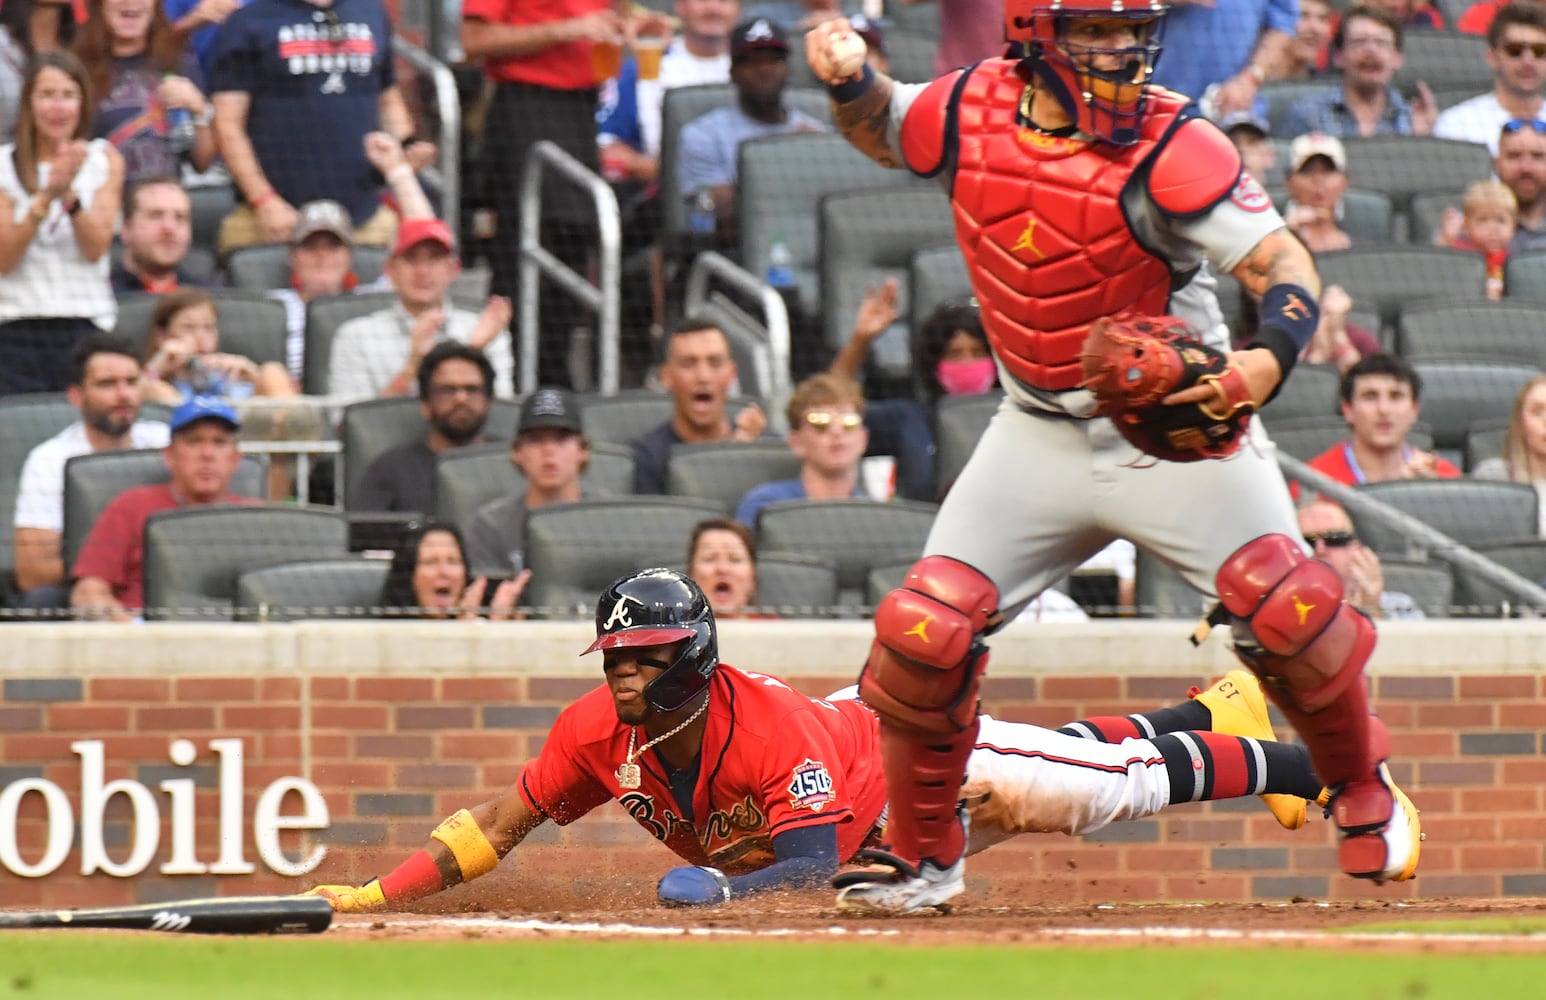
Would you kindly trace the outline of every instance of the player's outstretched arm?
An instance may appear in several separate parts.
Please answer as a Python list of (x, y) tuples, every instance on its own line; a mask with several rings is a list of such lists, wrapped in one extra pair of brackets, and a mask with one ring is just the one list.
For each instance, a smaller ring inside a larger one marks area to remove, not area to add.
[(772, 838), (775, 860), (765, 868), (741, 876), (727, 876), (716, 868), (704, 866), (683, 866), (668, 871), (657, 886), (657, 899), (661, 906), (712, 906), (759, 892), (786, 889), (824, 888), (839, 868), (837, 825), (833, 823), (799, 828), (781, 833)]
[(359, 886), (324, 885), (313, 888), (308, 894), (323, 896), (339, 912), (371, 912), (409, 903), (489, 872), (544, 819), (530, 810), (513, 785), (505, 794), (469, 810), (462, 810), (446, 819), (431, 833), (429, 843), (388, 873)]
[[(886, 139), (891, 117), (894, 80), (864, 65), (864, 42), (852, 29), (846, 18), (837, 18), (818, 25), (806, 34), (806, 55), (815, 77), (828, 85), (834, 111), (834, 121), (842, 135), (856, 148), (883, 166), (899, 169), (905, 165)], [(857, 52), (852, 48), (857, 41)]]

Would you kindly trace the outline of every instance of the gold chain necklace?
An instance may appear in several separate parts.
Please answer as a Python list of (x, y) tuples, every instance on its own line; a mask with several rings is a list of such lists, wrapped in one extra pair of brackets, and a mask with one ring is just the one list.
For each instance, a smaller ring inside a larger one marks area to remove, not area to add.
[(620, 787), (627, 790), (640, 788), (642, 781), (641, 768), (635, 761), (651, 748), (676, 735), (701, 717), (706, 710), (709, 700), (706, 696), (701, 706), (690, 716), (670, 731), (649, 741), (642, 747), (635, 750), (637, 738), (637, 726), (631, 727), (629, 745), (625, 762), (617, 767), (615, 777)]

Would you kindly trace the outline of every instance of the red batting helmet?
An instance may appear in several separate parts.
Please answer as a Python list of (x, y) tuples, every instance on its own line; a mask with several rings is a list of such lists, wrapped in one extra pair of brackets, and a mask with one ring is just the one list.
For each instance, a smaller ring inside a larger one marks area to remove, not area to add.
[(583, 652), (588, 653), (600, 649), (660, 645), (687, 640), (670, 666), (644, 686), (643, 696), (650, 705), (661, 712), (672, 712), (684, 706), (707, 687), (718, 664), (717, 633), (711, 605), (697, 584), (685, 575), (668, 569), (649, 569), (620, 578), (600, 594), (596, 615), (597, 639)]
[[(1005, 0), (1006, 39), (1021, 47), (1041, 85), (1048, 87), (1082, 131), (1122, 146), (1137, 142), (1146, 101), (1144, 88), (1160, 55), (1159, 26), (1169, 4), (1161, 0)], [(1135, 44), (1115, 48), (1084, 45), (1069, 38), (1068, 25), (1077, 20), (1132, 21), (1138, 37)], [(1098, 69), (1100, 59), (1113, 56), (1122, 60), (1116, 69)]]

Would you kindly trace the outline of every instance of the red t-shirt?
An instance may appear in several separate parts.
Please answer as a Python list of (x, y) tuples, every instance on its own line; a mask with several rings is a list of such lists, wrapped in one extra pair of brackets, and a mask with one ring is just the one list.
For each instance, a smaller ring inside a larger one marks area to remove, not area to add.
[[(591, 61), (590, 42), (560, 43), (522, 56), (486, 58), (485, 66), (486, 73), (496, 81), (522, 83), (562, 90), (587, 90), (598, 86)], [(462, 16), (466, 20), (481, 20), (493, 24), (527, 26), (560, 21), (606, 10), (611, 6), (609, 0), (463, 0)]]
[[(1351, 486), (1363, 485), (1367, 480), (1361, 469), (1357, 467), (1350, 442), (1344, 441), (1332, 446), (1308, 462), (1309, 467), (1340, 483)], [(1460, 478), (1462, 474), (1458, 468), (1443, 458), (1435, 456), (1435, 478), (1445, 479)], [(1300, 493), (1299, 483), (1291, 483), (1291, 493), (1296, 501)]]
[(827, 702), (802, 695), (772, 676), (741, 671), (721, 663), (711, 680), (709, 709), (691, 822), (682, 818), (655, 748), (637, 758), (643, 782), (638, 790), (623, 790), (614, 775), (626, 757), (631, 728), (618, 720), (609, 690), (601, 685), (562, 712), (537, 758), (526, 765), (518, 782), (521, 797), (534, 812), (564, 826), (613, 798), (647, 831), (690, 865), (710, 865), (736, 875), (773, 864), (772, 837), (788, 830), (836, 823), (840, 857), (849, 860), (874, 830), (886, 802), (876, 715), (858, 701)]
[(1490, 0), (1492, 1), (1475, 3), (1464, 11), (1457, 22), (1456, 29), (1461, 32), (1486, 36), (1497, 13), (1507, 4), (1510, 0)]
[[(83, 543), (72, 573), (72, 578), (95, 577), (103, 579), (111, 586), (113, 594), (127, 609), (142, 609), (144, 601), (143, 551), (145, 523), (153, 514), (183, 506), (174, 496), (168, 483), (130, 488), (121, 493), (106, 506)], [(227, 495), (219, 503), (256, 504), (252, 498)]]

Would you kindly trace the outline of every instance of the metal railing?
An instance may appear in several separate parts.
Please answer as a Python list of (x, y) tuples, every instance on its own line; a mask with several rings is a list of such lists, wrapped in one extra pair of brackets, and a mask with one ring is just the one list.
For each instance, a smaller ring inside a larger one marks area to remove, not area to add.
[[(760, 339), (753, 353), (758, 392), (767, 402), (770, 417), (782, 415), (792, 391), (790, 372), (790, 321), (786, 302), (776, 289), (717, 251), (705, 251), (696, 256), (689, 271), (684, 306), (685, 313), (692, 315), (710, 304), (731, 310), (747, 321), (742, 324), (744, 331)], [(763, 316), (761, 327), (737, 305), (716, 299), (711, 283), (717, 279), (760, 305)]]
[(460, 241), (461, 193), (461, 108), (455, 78), (448, 66), (407, 39), (396, 38), (392, 50), (418, 71), (429, 75), (434, 82), (436, 103), (441, 130), (437, 138), (438, 164), (419, 173), (421, 179), (439, 193), (441, 205), (441, 216)]
[[(524, 395), (536, 390), (541, 274), (551, 278), (560, 288), (597, 313), (598, 366), (597, 387), (603, 395), (614, 395), (619, 387), (620, 298), (621, 270), (621, 223), (619, 205), (610, 184), (551, 141), (543, 140), (532, 146), (522, 176), (519, 243), (520, 295), (517, 311), (519, 325), (518, 366), (519, 392)], [(540, 245), (542, 186), (549, 173), (584, 190), (594, 202), (598, 221), (599, 265), (596, 285)]]

